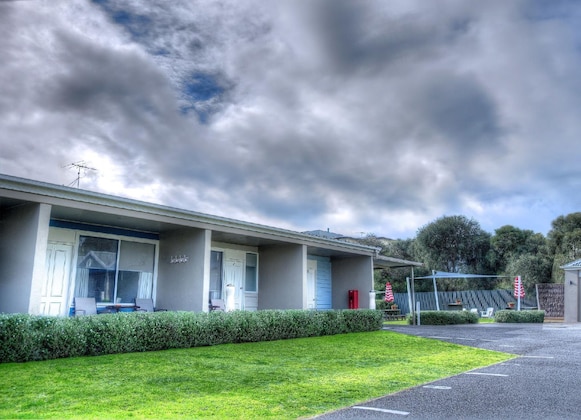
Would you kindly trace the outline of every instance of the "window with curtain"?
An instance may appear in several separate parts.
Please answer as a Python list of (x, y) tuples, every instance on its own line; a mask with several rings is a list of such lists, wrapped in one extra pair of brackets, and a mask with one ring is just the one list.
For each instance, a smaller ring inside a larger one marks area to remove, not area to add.
[(153, 244), (86, 236), (81, 236), (79, 241), (75, 296), (82, 297), (94, 297), (98, 303), (133, 303), (136, 298), (152, 298), (155, 251), (155, 245)]
[(222, 265), (223, 253), (219, 251), (211, 251), (210, 276), (210, 299), (218, 299), (222, 298)]
[(245, 292), (257, 292), (258, 274), (257, 268), (258, 264), (257, 258), (257, 254), (251, 253), (246, 253), (246, 261), (245, 284)]

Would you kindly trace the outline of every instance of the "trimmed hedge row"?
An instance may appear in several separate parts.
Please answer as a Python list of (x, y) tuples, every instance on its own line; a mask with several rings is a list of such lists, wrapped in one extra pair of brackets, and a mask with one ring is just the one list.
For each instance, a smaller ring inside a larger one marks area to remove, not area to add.
[(370, 310), (313, 311), (294, 310), (266, 310), (254, 312), (243, 311), (202, 313), (188, 312), (160, 312), (148, 313), (140, 312), (94, 315), (90, 316), (61, 318), (18, 314), (0, 314), (0, 363), (28, 361), (72, 357), (161, 350), (173, 348), (186, 348), (231, 343), (253, 342), (379, 330), (382, 326), (382, 312)]
[[(479, 318), (478, 314), (467, 311), (424, 311), (420, 313), (420, 325), (442, 325), (465, 324), (474, 324), (479, 322)], [(408, 320), (409, 325), (413, 323), (413, 319), (411, 316)]]
[(501, 310), (496, 312), (494, 316), (495, 322), (502, 323), (543, 323), (544, 321), (545, 311), (541, 310), (527, 310), (523, 311), (507, 310)]

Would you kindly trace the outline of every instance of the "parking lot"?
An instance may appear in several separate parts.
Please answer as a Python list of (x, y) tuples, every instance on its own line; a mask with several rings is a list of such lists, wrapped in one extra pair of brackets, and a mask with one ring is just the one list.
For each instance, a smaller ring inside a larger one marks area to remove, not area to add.
[(486, 349), (516, 354), (518, 358), (499, 364), (474, 370), (409, 389), (319, 416), (316, 419), (495, 419), (503, 418), (518, 419), (581, 419), (581, 324), (546, 323), (542, 324), (490, 324), (443, 326), (390, 326), (383, 328), (392, 331)]

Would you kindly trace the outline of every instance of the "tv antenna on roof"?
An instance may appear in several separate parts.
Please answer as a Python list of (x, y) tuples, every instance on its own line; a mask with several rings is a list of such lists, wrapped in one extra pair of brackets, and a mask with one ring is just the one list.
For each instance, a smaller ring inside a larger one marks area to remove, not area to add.
[[(77, 172), (77, 178), (67, 186), (73, 186), (75, 183), (77, 188), (80, 188), (80, 180), (87, 170), (91, 170), (96, 171), (96, 169), (91, 167), (87, 166), (86, 162), (82, 161), (78, 161), (78, 162), (73, 163), (63, 166), (69, 169), (74, 168), (76, 168)], [(82, 176), (81, 171), (84, 171)]]

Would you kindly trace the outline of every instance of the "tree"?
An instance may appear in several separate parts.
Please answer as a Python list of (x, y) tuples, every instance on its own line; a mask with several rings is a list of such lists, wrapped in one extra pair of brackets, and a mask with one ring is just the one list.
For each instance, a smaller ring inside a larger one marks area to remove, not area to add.
[(415, 240), (416, 254), (429, 268), (451, 272), (458, 272), (477, 273), (482, 270), (488, 270), (486, 258), (487, 253), (490, 248), (490, 234), (481, 229), (479, 223), (464, 216), (444, 216), (420, 228)]
[(506, 274), (511, 276), (510, 284), (506, 284), (508, 288), (512, 287), (512, 280), (515, 276), (520, 275), (522, 279), (524, 288), (530, 292), (533, 290), (535, 285), (539, 283), (546, 283), (550, 282), (551, 277), (552, 261), (544, 255), (540, 254), (536, 255), (530, 254), (523, 254), (512, 258), (506, 269)]
[[(549, 259), (547, 246), (545, 237), (539, 233), (535, 233), (531, 230), (522, 230), (509, 224), (495, 230), (495, 234), (491, 238), (491, 248), (487, 257), (490, 264), (494, 269), (496, 273), (500, 273), (513, 275), (507, 267), (512, 265), (512, 269), (517, 261), (523, 256), (535, 256), (544, 267)], [(546, 282), (548, 279), (542, 276), (542, 282)]]
[(564, 272), (560, 267), (565, 264), (581, 258), (581, 212), (573, 213), (566, 216), (560, 216), (552, 222), (552, 228), (548, 235), (549, 252), (553, 259), (552, 276), (552, 280), (557, 283), (562, 282), (564, 278)]
[[(375, 277), (375, 284), (376, 290), (382, 290), (385, 286), (386, 281), (391, 281), (394, 292), (407, 292), (407, 287), (406, 278), (411, 276), (411, 270), (408, 266), (404, 268), (393, 268), (381, 270)], [(387, 256), (410, 261), (418, 261), (414, 253), (415, 249), (414, 243), (414, 239), (396, 240), (392, 240), (384, 244), (381, 254)], [(413, 269), (416, 276), (424, 275), (428, 273), (424, 268), (417, 267)]]
[(384, 246), (384, 242), (378, 238), (375, 234), (368, 234), (364, 237), (356, 240), (360, 244), (368, 246), (377, 248), (381, 248), (383, 250)]

